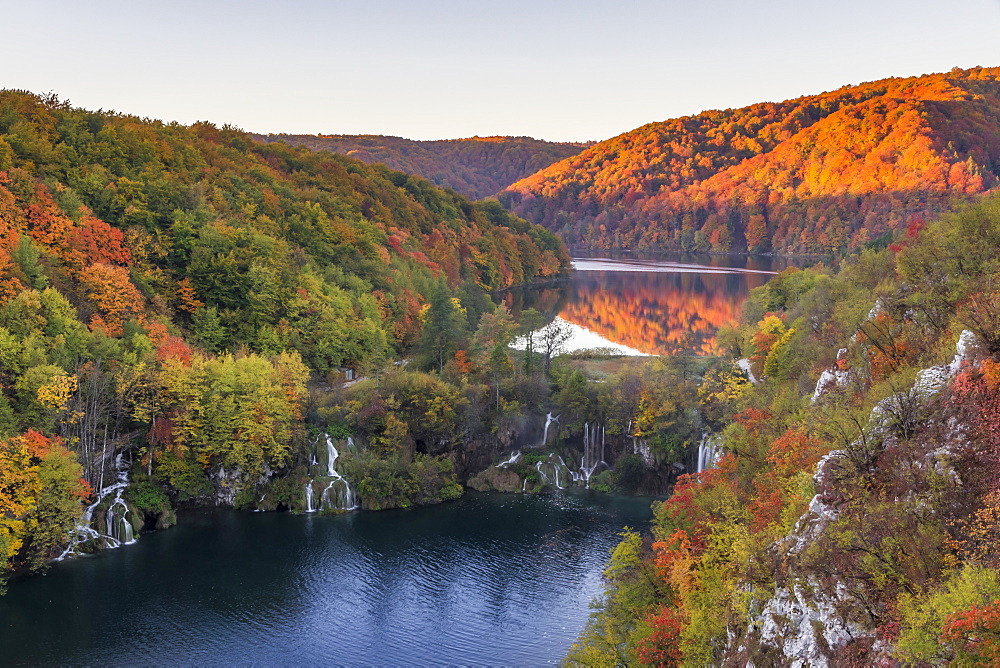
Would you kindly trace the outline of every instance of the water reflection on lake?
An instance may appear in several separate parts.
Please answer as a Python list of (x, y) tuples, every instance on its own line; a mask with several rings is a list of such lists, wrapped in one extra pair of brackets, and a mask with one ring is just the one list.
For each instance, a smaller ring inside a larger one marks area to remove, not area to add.
[(788, 263), (768, 258), (741, 256), (715, 256), (675, 259), (629, 258), (574, 258), (574, 276), (564, 284), (511, 293), (508, 304), (515, 312), (530, 306), (551, 316), (557, 315), (577, 328), (567, 350), (600, 347), (617, 347), (630, 354), (667, 354), (687, 350), (702, 354), (716, 353), (715, 335), (719, 328), (736, 322), (750, 290), (763, 284)]
[(466, 494), (462, 499), (433, 507), (327, 516), (211, 510), (185, 515), (178, 527), (141, 537), (136, 545), (54, 565), (49, 574), (14, 583), (0, 601), (0, 642), (4, 665), (329, 665), (428, 666), (432, 665), (525, 666), (560, 662), (587, 621), (590, 601), (602, 591), (601, 573), (624, 525), (645, 528), (651, 516), (650, 499), (615, 497), (583, 491), (550, 495)]

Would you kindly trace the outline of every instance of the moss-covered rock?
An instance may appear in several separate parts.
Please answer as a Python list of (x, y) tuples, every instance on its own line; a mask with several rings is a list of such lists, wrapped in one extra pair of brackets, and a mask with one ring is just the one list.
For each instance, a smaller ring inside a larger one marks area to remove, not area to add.
[(493, 466), (481, 472), (467, 481), (467, 486), (477, 491), (495, 491), (511, 493), (522, 491), (524, 484), (520, 476), (513, 470)]

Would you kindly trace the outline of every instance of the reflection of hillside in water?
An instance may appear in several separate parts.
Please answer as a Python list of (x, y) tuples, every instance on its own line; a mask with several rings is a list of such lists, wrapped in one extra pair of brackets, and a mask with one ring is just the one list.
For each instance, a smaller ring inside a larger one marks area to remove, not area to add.
[(548, 286), (539, 287), (535, 286), (530, 286), (519, 288), (513, 288), (504, 294), (504, 302), (514, 315), (518, 315), (525, 309), (534, 308), (546, 316), (549, 322), (555, 317), (565, 305), (570, 287), (571, 279)]
[(621, 271), (582, 271), (576, 273), (570, 287), (568, 297), (559, 314), (563, 318), (615, 342), (652, 354), (667, 354), (683, 349), (708, 354), (716, 352), (714, 337), (719, 328), (736, 322), (743, 302), (751, 289), (765, 283), (769, 276), (761, 274), (738, 273), (734, 274), (686, 272), (681, 273)]

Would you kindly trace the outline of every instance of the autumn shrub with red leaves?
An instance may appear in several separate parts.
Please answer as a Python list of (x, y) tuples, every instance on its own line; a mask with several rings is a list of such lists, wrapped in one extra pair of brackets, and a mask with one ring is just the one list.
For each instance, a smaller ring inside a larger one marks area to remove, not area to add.
[(1000, 665), (1000, 601), (995, 601), (983, 606), (973, 606), (967, 610), (954, 613), (947, 618), (940, 637), (941, 641), (952, 646), (955, 650), (956, 662), (962, 665)]
[(646, 665), (665, 667), (679, 666), (683, 658), (680, 643), (681, 635), (685, 626), (685, 622), (681, 614), (677, 609), (665, 606), (645, 619), (645, 624), (652, 628), (652, 633), (642, 639), (637, 646), (637, 653), (641, 662)]

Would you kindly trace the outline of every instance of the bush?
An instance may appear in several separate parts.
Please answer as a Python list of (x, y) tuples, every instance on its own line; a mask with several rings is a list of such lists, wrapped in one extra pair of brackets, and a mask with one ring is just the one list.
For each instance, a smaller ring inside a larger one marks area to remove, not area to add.
[(954, 574), (939, 587), (916, 596), (905, 594), (900, 597), (899, 606), (901, 631), (897, 643), (896, 656), (906, 662), (928, 662), (937, 664), (955, 658), (953, 648), (938, 642), (949, 615), (957, 611), (967, 610), (975, 606), (981, 606), (1000, 598), (1000, 576), (993, 570), (977, 566), (967, 566)]
[(170, 499), (164, 489), (152, 479), (146, 478), (131, 483), (124, 494), (129, 506), (142, 513), (159, 513), (170, 509)]
[(345, 476), (355, 488), (363, 508), (374, 510), (409, 507), (413, 505), (427, 505), (458, 498), (464, 490), (456, 480), (451, 460), (441, 457), (419, 456), (412, 462), (408, 463), (395, 460), (379, 459), (369, 455), (355, 456), (345, 455), (343, 469)]
[(624, 494), (633, 494), (641, 483), (647, 468), (645, 461), (640, 455), (632, 454), (620, 456), (615, 463), (612, 477), (614, 488), (617, 492)]

